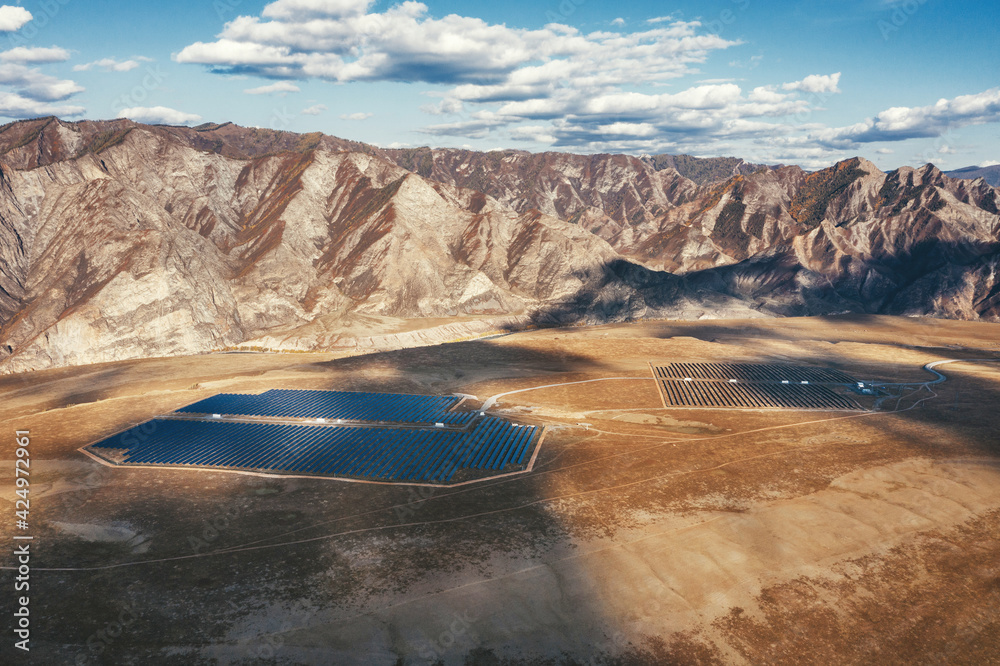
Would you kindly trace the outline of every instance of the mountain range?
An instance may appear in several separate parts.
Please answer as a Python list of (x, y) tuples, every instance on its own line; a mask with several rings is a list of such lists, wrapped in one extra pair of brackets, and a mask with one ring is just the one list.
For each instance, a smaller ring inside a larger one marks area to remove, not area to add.
[(587, 155), (446, 149), (386, 149), (316, 133), (302, 134), (211, 123), (192, 128), (139, 124), (129, 120), (69, 122), (44, 117), (0, 126), (0, 372), (12, 372), (136, 357), (194, 353), (242, 345), (302, 350), (334, 348), (356, 338), (441, 323), (452, 337), (467, 329), (671, 318), (793, 316), (857, 312), (999, 321), (1000, 312), (1000, 192), (985, 180), (951, 178), (933, 165), (883, 172), (860, 156), (812, 173), (795, 166), (751, 164), (739, 159), (660, 155)]
[(982, 178), (989, 184), (995, 187), (1000, 186), (1000, 163), (987, 166), (970, 166), (945, 172), (949, 177), (961, 179), (973, 179)]

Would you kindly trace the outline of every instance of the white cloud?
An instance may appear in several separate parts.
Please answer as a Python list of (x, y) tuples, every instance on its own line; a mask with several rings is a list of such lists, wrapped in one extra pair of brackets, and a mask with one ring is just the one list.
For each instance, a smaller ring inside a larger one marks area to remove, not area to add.
[[(434, 18), (425, 4), (411, 0), (376, 7), (374, 0), (280, 0), (267, 4), (259, 15), (237, 17), (223, 26), (214, 41), (192, 43), (173, 56), (177, 62), (205, 65), (217, 74), (262, 76), (286, 82), (318, 79), (338, 83), (362, 81), (422, 82), (434, 84), (434, 103), (419, 107), (424, 113), (448, 118), (419, 130), (430, 135), (534, 142), (567, 150), (656, 152), (666, 150), (712, 153), (720, 146), (733, 147), (775, 162), (797, 158), (816, 165), (864, 142), (936, 135), (947, 125), (992, 122), (996, 111), (980, 96), (945, 101), (947, 108), (888, 109), (876, 117), (846, 128), (828, 128), (813, 118), (825, 96), (838, 93), (841, 72), (809, 75), (799, 81), (771, 83), (744, 90), (735, 79), (709, 79), (659, 95), (654, 89), (695, 73), (712, 55), (740, 44), (706, 32), (700, 21), (680, 21), (668, 16), (653, 17), (631, 30), (615, 19), (616, 28), (587, 32), (554, 22), (539, 29), (523, 29), (456, 14)], [(732, 66), (754, 68), (764, 61), (762, 55), (741, 54)], [(312, 116), (327, 109), (320, 104), (301, 111)]]
[(464, 109), (464, 105), (461, 100), (451, 97), (436, 104), (420, 106), (420, 110), (425, 113), (433, 115), (444, 115), (461, 113)]
[(272, 84), (260, 86), (255, 88), (245, 89), (243, 93), (255, 95), (296, 92), (300, 92), (300, 88), (291, 82), (285, 81), (279, 81)]
[(750, 101), (766, 103), (777, 103), (783, 101), (788, 98), (788, 94), (783, 94), (775, 91), (773, 87), (765, 86), (760, 86), (752, 90), (749, 96)]
[(457, 136), (471, 138), (485, 138), (492, 129), (509, 124), (508, 120), (487, 112), (481, 112), (473, 115), (472, 119), (450, 123), (446, 123), (424, 127), (420, 131), (427, 134), (438, 136)]
[[(748, 114), (796, 113), (802, 106), (776, 93), (768, 100), (742, 99), (739, 87), (732, 84), (697, 86), (672, 95), (645, 95), (622, 91), (623, 81), (633, 86), (657, 85), (692, 73), (712, 53), (738, 44), (700, 31), (700, 24), (659, 17), (640, 30), (583, 32), (555, 22), (537, 30), (519, 29), (462, 16), (429, 17), (426, 5), (410, 0), (373, 14), (369, 1), (280, 0), (267, 5), (260, 16), (241, 16), (226, 24), (214, 42), (190, 44), (174, 56), (176, 62), (204, 64), (221, 74), (250, 74), (288, 80), (322, 79), (337, 82), (366, 81), (419, 81), (447, 85), (438, 102), (420, 108), (430, 115), (458, 115), (457, 120), (424, 128), (425, 133), (442, 136), (483, 137), (494, 131), (510, 131), (530, 120), (563, 121), (559, 132), (553, 127), (533, 134), (554, 137), (564, 146), (589, 142), (588, 136), (650, 137), (655, 130), (679, 132), (692, 127), (702, 130), (722, 121), (723, 108), (730, 104), (745, 105)], [(745, 131), (745, 125), (732, 125), (734, 131)]]
[(19, 46), (6, 51), (0, 52), (0, 61), (5, 62), (29, 63), (33, 64), (44, 63), (61, 62), (69, 59), (70, 55), (66, 49), (55, 47), (27, 47)]
[(611, 21), (611, 25), (618, 26), (624, 26), (626, 23), (625, 19), (621, 17), (617, 17)]
[(61, 80), (43, 73), (39, 69), (30, 68), (20, 64), (7, 64), (0, 69), (0, 84), (12, 87), (21, 95), (28, 98), (41, 101), (49, 101), (62, 100), (85, 89), (71, 80)]
[(980, 93), (960, 96), (950, 99), (941, 98), (933, 105), (921, 107), (892, 107), (881, 112), (874, 117), (847, 127), (834, 128), (818, 132), (816, 138), (825, 144), (836, 147), (848, 147), (860, 144), (881, 141), (896, 141), (914, 138), (939, 136), (952, 128), (1000, 121), (1000, 88), (993, 88)]
[(303, 109), (300, 113), (304, 115), (319, 115), (328, 109), (327, 105), (321, 104), (317, 104)]
[(763, 55), (753, 55), (747, 61), (735, 60), (729, 62), (729, 66), (734, 67), (752, 69), (756, 68), (762, 61), (764, 57)]
[[(563, 68), (596, 81), (621, 82), (628, 75), (640, 75), (636, 84), (667, 80), (686, 74), (710, 52), (736, 44), (714, 35), (698, 34), (698, 22), (677, 22), (632, 33), (596, 32), (585, 35), (566, 25), (550, 24), (539, 30), (516, 29), (454, 14), (438, 19), (427, 16), (427, 5), (408, 0), (379, 13), (368, 13), (368, 0), (280, 0), (265, 7), (261, 17), (241, 16), (226, 24), (215, 42), (190, 44), (173, 57), (179, 62), (207, 65), (222, 73), (254, 73), (265, 76), (293, 79), (319, 78), (334, 81), (417, 81), (448, 84), (503, 85), (524, 69), (541, 76), (549, 63), (564, 61)], [(554, 86), (563, 81), (539, 76), (536, 85)]]
[(184, 125), (199, 122), (203, 118), (199, 115), (188, 113), (162, 106), (152, 107), (132, 107), (120, 110), (118, 117), (128, 118), (137, 122), (155, 124)]
[(343, 114), (339, 117), (343, 120), (353, 120), (358, 121), (365, 120), (374, 116), (374, 113), (368, 112), (357, 112), (355, 113), (347, 114)]
[(894, 154), (894, 150), (890, 148), (880, 148), (875, 151), (877, 154), (884, 155)]
[(829, 75), (809, 75), (800, 81), (788, 83), (784, 83), (782, 87), (784, 90), (814, 93), (840, 93), (838, 85), (841, 73), (837, 72)]
[(124, 72), (134, 69), (140, 66), (140, 61), (150, 61), (150, 58), (138, 56), (134, 58), (121, 61), (111, 58), (104, 58), (87, 63), (74, 65), (72, 71), (87, 71), (99, 67), (105, 71)]
[[(59, 47), (25, 47), (21, 46), (0, 53), (0, 116), (20, 118), (46, 115), (75, 116), (84, 113), (85, 108), (78, 105), (52, 104), (84, 91), (83, 87), (71, 80), (57, 78), (27, 65), (65, 61), (70, 55), (68, 51)], [(0, 17), (5, 7), (0, 7)]]
[(72, 105), (56, 105), (46, 102), (33, 99), (11, 92), (0, 92), (0, 117), (25, 118), (53, 115), (64, 117), (82, 115), (85, 111), (85, 107)]
[(551, 133), (550, 128), (544, 125), (529, 125), (516, 127), (510, 130), (509, 134), (514, 140), (529, 141), (544, 144), (552, 144), (557, 141), (557, 137)]
[(18, 6), (2, 5), (0, 8), (0, 31), (9, 32), (18, 30), (33, 18), (30, 12), (25, 8)]
[(984, 168), (992, 166), (1000, 165), (1000, 161), (988, 160), (978, 164), (977, 167)]

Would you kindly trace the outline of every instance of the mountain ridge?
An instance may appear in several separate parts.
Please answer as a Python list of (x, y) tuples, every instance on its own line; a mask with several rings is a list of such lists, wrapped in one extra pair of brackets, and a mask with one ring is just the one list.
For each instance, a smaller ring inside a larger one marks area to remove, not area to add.
[(994, 187), (1000, 187), (1000, 163), (988, 166), (970, 166), (944, 172), (948, 177), (959, 179), (973, 179), (983, 178), (986, 183)]
[(194, 128), (144, 125), (123, 120), (68, 123), (50, 117), (0, 127), (0, 371), (9, 372), (141, 356), (192, 353), (268, 339), (290, 349), (326, 348), (357, 318), (491, 318), (540, 325), (618, 321), (645, 318), (748, 317), (866, 312), (1000, 321), (1000, 223), (998, 191), (980, 180), (953, 180), (932, 165), (884, 172), (860, 157), (811, 173), (794, 166), (723, 165), (736, 172), (722, 180), (697, 184), (664, 160), (618, 155), (483, 153), (445, 149), (401, 153), (332, 137), (209, 124)]

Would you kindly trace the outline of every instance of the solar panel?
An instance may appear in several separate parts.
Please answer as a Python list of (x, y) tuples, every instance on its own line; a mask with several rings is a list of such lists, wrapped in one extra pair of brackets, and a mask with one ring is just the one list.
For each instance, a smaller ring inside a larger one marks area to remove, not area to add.
[(805, 384), (757, 383), (732, 384), (718, 381), (694, 381), (660, 380), (659, 385), (666, 406), (699, 407), (757, 408), (771, 409), (776, 408), (811, 409), (859, 410), (864, 408), (851, 398), (839, 395), (825, 386)]
[(721, 363), (669, 363), (654, 367), (654, 373), (661, 379), (697, 379), (736, 380), (742, 382), (778, 382), (782, 381), (801, 382), (852, 384), (856, 382), (854, 378), (839, 370), (828, 368), (779, 364)]
[(521, 465), (537, 428), (533, 426), (515, 426), (500, 419), (479, 416), (468, 430), (426, 428), (360, 427), (228, 421), (224, 419), (154, 419), (138, 427), (94, 444), (91, 448), (124, 450), (124, 464), (202, 467), (355, 477), (392, 481), (448, 481), (460, 470), (501, 470), (512, 464)]
[(441, 423), (449, 425), (465, 425), (471, 421), (476, 413), (450, 411), (462, 400), (454, 396), (434, 396), (336, 391), (272, 389), (260, 394), (219, 394), (179, 409), (177, 413), (238, 415), (268, 417), (360, 421), (406, 423)]

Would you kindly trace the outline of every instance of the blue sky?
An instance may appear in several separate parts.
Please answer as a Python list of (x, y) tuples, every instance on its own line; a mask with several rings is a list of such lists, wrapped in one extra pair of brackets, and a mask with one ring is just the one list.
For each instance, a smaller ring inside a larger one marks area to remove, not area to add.
[(11, 3), (0, 6), (0, 119), (54, 114), (67, 119), (129, 117), (140, 121), (192, 124), (208, 121), (326, 133), (385, 146), (455, 146), (579, 152), (686, 153), (702, 156), (735, 155), (754, 161), (820, 167), (854, 155), (866, 156), (884, 169), (932, 162), (944, 168), (1000, 162), (1000, 47), (996, 28), (1000, 10), (995, 0), (954, 3), (941, 0), (729, 0), (607, 3), (594, 0), (510, 0), (503, 2), (328, 0), (205, 0), (162, 3), (74, 0)]

